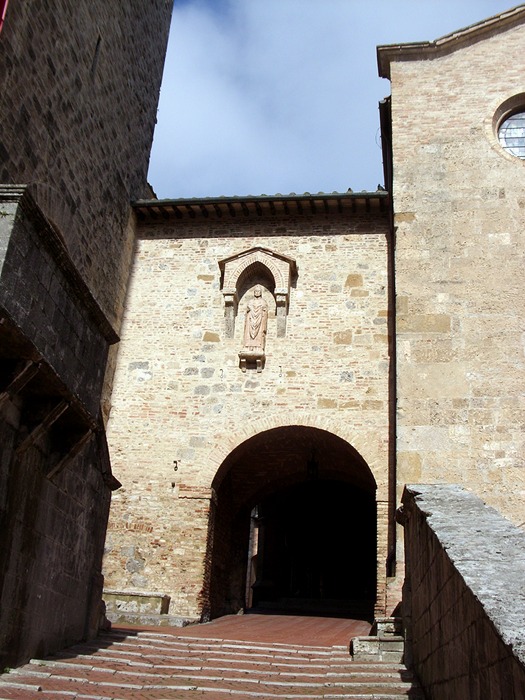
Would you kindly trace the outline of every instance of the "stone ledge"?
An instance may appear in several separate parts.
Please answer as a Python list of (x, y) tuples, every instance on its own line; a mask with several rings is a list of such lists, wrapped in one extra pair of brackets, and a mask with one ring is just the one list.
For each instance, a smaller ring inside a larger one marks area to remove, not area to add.
[(403, 622), (401, 617), (376, 617), (372, 629), (379, 638), (386, 638), (399, 637), (403, 638)]
[(115, 623), (113, 617), (126, 614), (139, 615), (167, 615), (171, 599), (170, 596), (156, 592), (141, 592), (121, 591), (105, 590), (103, 596), (106, 606), (108, 619)]
[(353, 661), (357, 662), (368, 661), (373, 661), (380, 662), (385, 661), (397, 663), (402, 663), (404, 655), (404, 640), (403, 636), (393, 635), (385, 637), (370, 636), (366, 637), (355, 637), (351, 642), (350, 651)]
[(405, 517), (411, 517), (412, 512), (418, 509), (467, 588), (471, 591), (502, 640), (521, 663), (525, 666), (525, 599), (521, 593), (525, 576), (525, 533), (480, 499), (460, 486), (451, 484), (427, 485), (407, 485), (402, 499)]
[(121, 612), (107, 612), (107, 617), (112, 624), (121, 625), (151, 626), (166, 627), (177, 627), (182, 628), (194, 624), (199, 624), (200, 618), (187, 618), (168, 614), (148, 613), (135, 613), (123, 611)]

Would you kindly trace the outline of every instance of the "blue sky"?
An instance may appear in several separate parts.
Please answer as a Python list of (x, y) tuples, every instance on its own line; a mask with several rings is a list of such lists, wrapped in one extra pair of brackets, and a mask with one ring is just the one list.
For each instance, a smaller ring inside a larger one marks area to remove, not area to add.
[(379, 135), (378, 102), (390, 93), (389, 81), (377, 77), (376, 45), (431, 40), (511, 8), (516, 4), (505, 0), (175, 0), (171, 30), (148, 180), (160, 198), (260, 194), (373, 190), (383, 181)]

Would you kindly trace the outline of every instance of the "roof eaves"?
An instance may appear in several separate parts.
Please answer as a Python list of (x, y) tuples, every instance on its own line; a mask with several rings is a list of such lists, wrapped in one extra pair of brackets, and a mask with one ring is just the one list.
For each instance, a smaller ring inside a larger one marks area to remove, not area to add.
[(509, 28), (525, 22), (525, 5), (522, 4), (504, 12), (441, 37), (433, 41), (400, 44), (382, 45), (377, 47), (378, 72), (380, 77), (391, 79), (390, 65), (393, 60), (406, 60), (429, 59), (455, 50), (468, 42), (478, 41), (484, 38), (489, 33), (503, 31)]
[(139, 200), (131, 203), (140, 221), (159, 221), (173, 218), (180, 219), (209, 217), (227, 218), (255, 216), (259, 217), (265, 215), (316, 214), (320, 212), (327, 212), (331, 209), (341, 212), (350, 205), (353, 211), (362, 204), (368, 211), (373, 200), (381, 211), (385, 211), (390, 194), (382, 188), (374, 192), (364, 191), (360, 192), (332, 193), (302, 194), (246, 196)]
[(196, 205), (224, 204), (233, 203), (249, 203), (259, 201), (295, 201), (299, 199), (306, 201), (312, 199), (320, 200), (327, 199), (375, 197), (375, 196), (384, 197), (386, 193), (384, 189), (379, 189), (375, 191), (355, 191), (324, 193), (326, 192), (311, 193), (307, 192), (299, 194), (294, 192), (284, 195), (280, 193), (269, 195), (264, 194), (258, 195), (205, 197), (201, 198), (197, 197), (186, 198), (162, 199), (142, 199), (134, 201), (132, 206), (142, 206), (146, 205), (159, 206), (168, 204), (181, 206)]

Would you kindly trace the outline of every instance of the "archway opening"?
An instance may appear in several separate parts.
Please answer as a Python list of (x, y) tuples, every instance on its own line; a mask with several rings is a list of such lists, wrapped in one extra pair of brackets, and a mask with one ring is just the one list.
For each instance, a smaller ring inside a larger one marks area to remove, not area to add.
[(303, 426), (288, 426), (262, 432), (243, 443), (231, 453), (221, 466), (214, 482), (216, 499), (212, 517), (208, 557), (210, 581), (210, 612), (212, 617), (244, 610), (333, 615), (365, 618), (372, 617), (376, 593), (377, 539), (375, 492), (376, 486), (371, 471), (357, 451), (347, 442), (327, 431)]

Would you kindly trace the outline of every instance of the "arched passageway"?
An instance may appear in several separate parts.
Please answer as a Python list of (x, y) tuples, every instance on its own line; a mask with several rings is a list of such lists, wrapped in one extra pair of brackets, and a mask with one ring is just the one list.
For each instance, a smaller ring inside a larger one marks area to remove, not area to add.
[(214, 483), (216, 498), (211, 519), (208, 557), (210, 614), (215, 617), (248, 608), (322, 614), (372, 616), (375, 599), (377, 558), (375, 482), (368, 465), (350, 444), (327, 431), (303, 426), (288, 426), (262, 432), (241, 444), (228, 456), (217, 473)]

